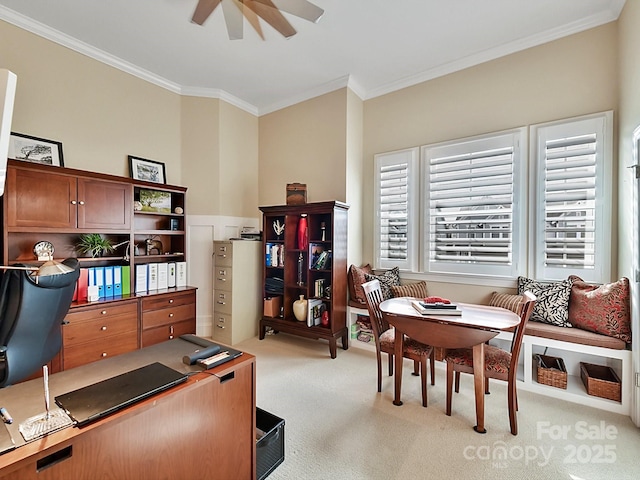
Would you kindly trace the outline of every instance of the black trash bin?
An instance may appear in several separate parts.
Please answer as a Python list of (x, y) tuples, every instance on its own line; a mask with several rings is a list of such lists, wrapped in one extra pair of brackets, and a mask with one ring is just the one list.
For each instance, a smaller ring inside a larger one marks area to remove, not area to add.
[(282, 419), (270, 413), (259, 408), (256, 408), (256, 476), (257, 480), (262, 480), (268, 477), (274, 469), (284, 461), (284, 433), (285, 421)]

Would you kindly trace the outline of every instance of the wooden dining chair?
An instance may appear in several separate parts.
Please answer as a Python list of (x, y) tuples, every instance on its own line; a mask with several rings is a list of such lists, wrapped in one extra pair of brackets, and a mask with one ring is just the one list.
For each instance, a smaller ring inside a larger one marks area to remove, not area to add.
[[(518, 407), (517, 403), (516, 376), (521, 346), (525, 328), (533, 310), (536, 298), (531, 292), (524, 292), (524, 300), (520, 308), (520, 316), (521, 320), (514, 333), (509, 351), (488, 344), (484, 346), (485, 362), (485, 390), (488, 394), (488, 383), (490, 377), (508, 382), (508, 408), (511, 433), (517, 436), (517, 413)], [(446, 376), (447, 376), (446, 414), (451, 416), (452, 391), (455, 372), (455, 393), (459, 392), (460, 372), (473, 374), (473, 348), (447, 350), (445, 357), (447, 368)]]
[[(384, 351), (388, 356), (388, 364), (389, 376), (393, 376), (395, 345), (395, 331), (384, 318), (379, 308), (380, 304), (383, 300), (382, 291), (378, 279), (361, 284), (366, 297), (368, 310), (375, 341), (376, 347), (378, 382), (378, 392), (381, 392), (382, 380), (382, 364), (381, 355)], [(427, 358), (430, 362), (431, 384), (435, 385), (435, 360), (433, 347), (405, 337), (404, 344), (403, 356), (414, 361), (414, 375), (420, 374), (422, 391), (422, 405), (427, 408), (427, 388), (426, 384), (427, 370)]]

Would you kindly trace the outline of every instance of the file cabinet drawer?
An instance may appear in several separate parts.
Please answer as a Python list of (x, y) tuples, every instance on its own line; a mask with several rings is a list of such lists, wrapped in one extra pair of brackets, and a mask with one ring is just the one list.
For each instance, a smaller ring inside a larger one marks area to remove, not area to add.
[(196, 304), (195, 290), (188, 292), (174, 292), (142, 298), (142, 311), (147, 312), (164, 308), (190, 304)]
[(216, 290), (214, 296), (214, 312), (218, 313), (223, 313), (232, 314), (232, 304), (233, 296), (231, 291)]
[(214, 263), (217, 267), (226, 266), (232, 266), (233, 252), (233, 246), (232, 242), (216, 242), (214, 246)]
[(195, 319), (195, 304), (190, 304), (188, 305), (180, 305), (176, 307), (167, 308), (150, 312), (143, 312), (142, 317), (142, 330), (155, 327), (162, 325), (168, 325), (187, 320)]
[(232, 289), (233, 275), (233, 271), (232, 267), (220, 267), (216, 266), (214, 270), (214, 288), (217, 292), (217, 290), (227, 290), (227, 291)]
[(217, 341), (222, 343), (231, 345), (232, 335), (232, 319), (231, 315), (216, 313), (214, 315), (213, 330), (212, 335), (213, 339)]

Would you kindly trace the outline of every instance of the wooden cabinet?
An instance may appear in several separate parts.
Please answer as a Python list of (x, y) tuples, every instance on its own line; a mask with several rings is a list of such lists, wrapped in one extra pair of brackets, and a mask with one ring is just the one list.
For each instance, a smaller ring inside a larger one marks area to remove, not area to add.
[(132, 185), (128, 183), (99, 179), (80, 177), (74, 174), (57, 173), (46, 170), (36, 169), (30, 165), (25, 166), (11, 165), (7, 173), (7, 190), (6, 201), (8, 205), (7, 226), (27, 228), (125, 230), (130, 229)]
[[(293, 205), (261, 207), (263, 214), (263, 273), (265, 297), (280, 297), (283, 308), (283, 316), (275, 318), (263, 316), (260, 322), (260, 339), (264, 339), (266, 328), (311, 338), (329, 340), (330, 356), (335, 359), (337, 339), (341, 337), (342, 349), (348, 349), (348, 333), (346, 325), (347, 279), (347, 205), (335, 201)], [(293, 314), (293, 303), (301, 296), (308, 300), (316, 300), (328, 314), (328, 325), (307, 325), (307, 321), (298, 321)], [(298, 231), (302, 219), (307, 225), (303, 243), (299, 241)], [(278, 235), (273, 225), (284, 225), (284, 232)]]
[(257, 335), (262, 303), (261, 282), (261, 259), (262, 243), (255, 241), (240, 241), (214, 241), (214, 259), (213, 326), (212, 338), (217, 342), (232, 345)]
[(138, 302), (135, 298), (127, 301), (113, 302), (72, 309), (65, 318), (62, 329), (63, 335), (63, 341), (62, 360), (64, 370), (138, 349)]
[[(51, 364), (52, 372), (100, 360), (187, 333), (195, 333), (195, 288), (182, 286), (135, 294), (135, 266), (154, 263), (184, 262), (186, 258), (185, 221), (185, 187), (142, 182), (127, 178), (41, 164), (8, 160), (5, 194), (0, 199), (2, 203), (2, 264), (22, 263), (40, 265), (32, 249), (38, 241), (50, 241), (55, 248), (54, 259), (59, 260), (79, 256), (74, 247), (81, 233), (100, 233), (116, 245), (120, 245), (111, 255), (98, 258), (79, 258), (81, 268), (101, 267), (129, 264), (130, 293), (90, 303), (83, 298), (73, 303), (63, 325), (63, 351)], [(138, 207), (142, 191), (152, 192), (164, 201), (161, 207), (144, 210)], [(147, 249), (148, 239), (154, 248)]]
[(141, 346), (145, 347), (171, 339), (184, 334), (196, 332), (196, 290), (192, 288), (184, 291), (175, 291), (164, 293), (160, 293), (150, 296), (141, 298)]

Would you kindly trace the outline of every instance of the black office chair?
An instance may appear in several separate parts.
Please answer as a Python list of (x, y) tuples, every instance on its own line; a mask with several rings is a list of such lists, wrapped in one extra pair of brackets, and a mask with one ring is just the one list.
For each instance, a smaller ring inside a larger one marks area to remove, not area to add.
[(0, 285), (0, 388), (22, 381), (37, 372), (59, 352), (62, 344), (61, 324), (70, 307), (80, 270), (78, 260), (70, 257), (61, 263), (73, 269), (71, 272), (37, 277), (31, 272), (20, 270), (9, 270), (4, 273)]

